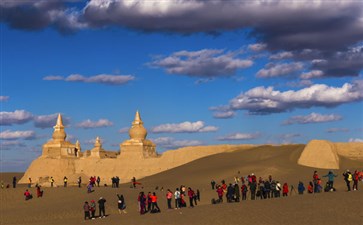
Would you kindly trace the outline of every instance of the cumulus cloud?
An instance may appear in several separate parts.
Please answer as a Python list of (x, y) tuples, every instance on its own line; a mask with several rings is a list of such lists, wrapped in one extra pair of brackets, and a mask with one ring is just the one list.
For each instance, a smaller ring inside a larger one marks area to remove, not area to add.
[(217, 112), (213, 113), (213, 117), (219, 119), (223, 119), (232, 118), (234, 117), (236, 113), (233, 111), (223, 111), (225, 112), (221, 111), (223, 112)]
[(27, 130), (29, 131), (16, 131), (6, 130), (0, 133), (0, 139), (7, 140), (20, 139), (24, 139), (29, 140), (37, 138), (34, 131)]
[[(92, 139), (91, 139), (83, 141), (84, 144), (89, 145), (94, 145), (96, 140), (96, 138)], [(106, 141), (102, 138), (100, 138), (101, 144), (104, 144), (105, 142)]]
[(255, 43), (257, 44), (252, 44), (248, 45), (248, 49), (252, 51), (257, 52), (262, 51), (266, 49), (267, 45), (263, 43)]
[(93, 128), (108, 127), (113, 125), (114, 124), (110, 121), (106, 119), (100, 119), (97, 121), (92, 121), (89, 119), (84, 121), (83, 121), (77, 124), (76, 123), (76, 127), (87, 129)]
[(9, 96), (0, 96), (0, 102), (4, 102), (9, 100)]
[(253, 65), (253, 61), (246, 59), (240, 59), (241, 51), (230, 52), (226, 52), (220, 49), (205, 49), (197, 51), (182, 51), (176, 52), (166, 57), (160, 57), (148, 64), (152, 67), (159, 68), (164, 68), (168, 74), (173, 74), (186, 75), (190, 76), (201, 77), (207, 77), (230, 76), (236, 73), (237, 69), (241, 69), (249, 67)]
[(214, 132), (218, 130), (218, 127), (212, 126), (205, 126), (205, 124), (203, 121), (199, 121), (193, 122), (185, 121), (187, 122), (177, 123), (171, 123), (159, 125), (151, 129), (151, 132), (156, 133), (188, 133), (207, 132)]
[(326, 130), (327, 133), (331, 133), (342, 132), (349, 132), (349, 129), (347, 128), (330, 128)]
[(300, 78), (303, 79), (309, 79), (322, 77), (324, 75), (323, 71), (319, 70), (314, 70), (307, 72), (300, 75)]
[(286, 63), (278, 64), (270, 63), (266, 65), (264, 69), (259, 70), (256, 75), (257, 77), (262, 78), (275, 77), (282, 76), (291, 75), (304, 68), (303, 64), (299, 62), (296, 62), (292, 63)]
[(288, 51), (282, 51), (284, 52), (279, 52), (274, 54), (269, 57), (269, 59), (275, 60), (279, 60), (288, 59), (292, 58), (294, 55), (292, 52)]
[(177, 140), (173, 138), (169, 137), (158, 137), (160, 138), (152, 139), (152, 141), (158, 146), (164, 148), (171, 149), (175, 149), (190, 146), (194, 146), (203, 145), (203, 142), (198, 140)]
[(109, 85), (120, 85), (125, 84), (135, 79), (135, 77), (131, 75), (115, 75), (101, 74), (93, 76), (87, 77), (84, 76), (79, 74), (72, 74), (66, 77), (60, 76), (47, 76), (43, 78), (43, 80), (52, 81), (59, 81), (61, 80), (69, 82), (78, 82), (93, 83), (97, 83)]
[[(53, 127), (56, 123), (58, 115), (58, 113), (54, 113), (54, 114), (47, 115), (43, 115), (35, 116), (33, 118), (34, 125), (35, 127), (44, 129), (45, 128), (49, 128)], [(64, 117), (64, 116), (62, 117), (63, 123), (64, 125), (68, 125), (70, 120), (68, 117)]]
[(4, 111), (0, 112), (0, 125), (3, 126), (10, 126), (14, 124), (23, 124), (31, 120), (32, 120), (33, 116), (31, 113), (24, 110), (16, 110), (13, 112), (8, 112)]
[(329, 114), (325, 115), (317, 113), (311, 113), (311, 114), (304, 116), (298, 115), (300, 116), (294, 116), (283, 122), (284, 125), (299, 124), (300, 124), (319, 123), (337, 121), (340, 120), (342, 120), (342, 116), (335, 114)]
[(243, 140), (250, 140), (259, 138), (262, 135), (259, 133), (232, 133), (234, 134), (229, 134), (224, 136), (218, 137), (217, 140), (222, 141), (226, 141)]
[(351, 83), (346, 83), (339, 87), (335, 87), (322, 84), (317, 84), (298, 90), (279, 91), (274, 89), (274, 87), (256, 87), (245, 92), (232, 99), (227, 106), (212, 107), (211, 110), (217, 111), (236, 110), (246, 110), (251, 114), (266, 114), (290, 111), (297, 108), (326, 107), (334, 107), (343, 104), (354, 102), (358, 102), (363, 100), (363, 80), (357, 80)]

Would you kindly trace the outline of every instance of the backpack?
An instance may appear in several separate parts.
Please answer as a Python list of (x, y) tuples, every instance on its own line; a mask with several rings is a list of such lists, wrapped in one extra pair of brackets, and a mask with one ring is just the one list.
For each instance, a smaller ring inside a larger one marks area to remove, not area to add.
[(348, 175), (348, 179), (346, 180), (351, 181), (352, 181), (352, 174), (349, 173)]

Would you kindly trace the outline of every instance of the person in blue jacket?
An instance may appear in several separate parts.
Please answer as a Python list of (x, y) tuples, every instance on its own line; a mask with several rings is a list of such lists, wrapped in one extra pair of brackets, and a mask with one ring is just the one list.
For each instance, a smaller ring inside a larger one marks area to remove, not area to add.
[(329, 174), (327, 174), (322, 177), (328, 177), (328, 180), (327, 185), (329, 189), (330, 190), (335, 188), (333, 186), (334, 182), (334, 178), (338, 176), (334, 174), (333, 171), (330, 170), (328, 173)]

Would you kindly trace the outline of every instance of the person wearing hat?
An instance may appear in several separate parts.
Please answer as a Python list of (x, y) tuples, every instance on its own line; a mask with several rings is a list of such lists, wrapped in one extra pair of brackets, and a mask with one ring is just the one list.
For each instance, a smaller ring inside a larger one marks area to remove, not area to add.
[(100, 197), (99, 201), (98, 199), (99, 211), (99, 218), (103, 218), (106, 217), (105, 210), (105, 205), (106, 199), (105, 199), (102, 197)]

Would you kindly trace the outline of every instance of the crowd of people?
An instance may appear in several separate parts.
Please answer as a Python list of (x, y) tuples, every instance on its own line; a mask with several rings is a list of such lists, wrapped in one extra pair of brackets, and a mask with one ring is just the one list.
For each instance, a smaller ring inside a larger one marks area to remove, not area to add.
[[(91, 201), (89, 204), (88, 201), (86, 201), (83, 206), (84, 214), (84, 220), (91, 219), (95, 219), (96, 217), (96, 205), (95, 200), (91, 200)], [(102, 197), (100, 197), (97, 203), (98, 203), (99, 216), (97, 217), (101, 218), (105, 218), (106, 216), (105, 207), (106, 199), (105, 199)]]

